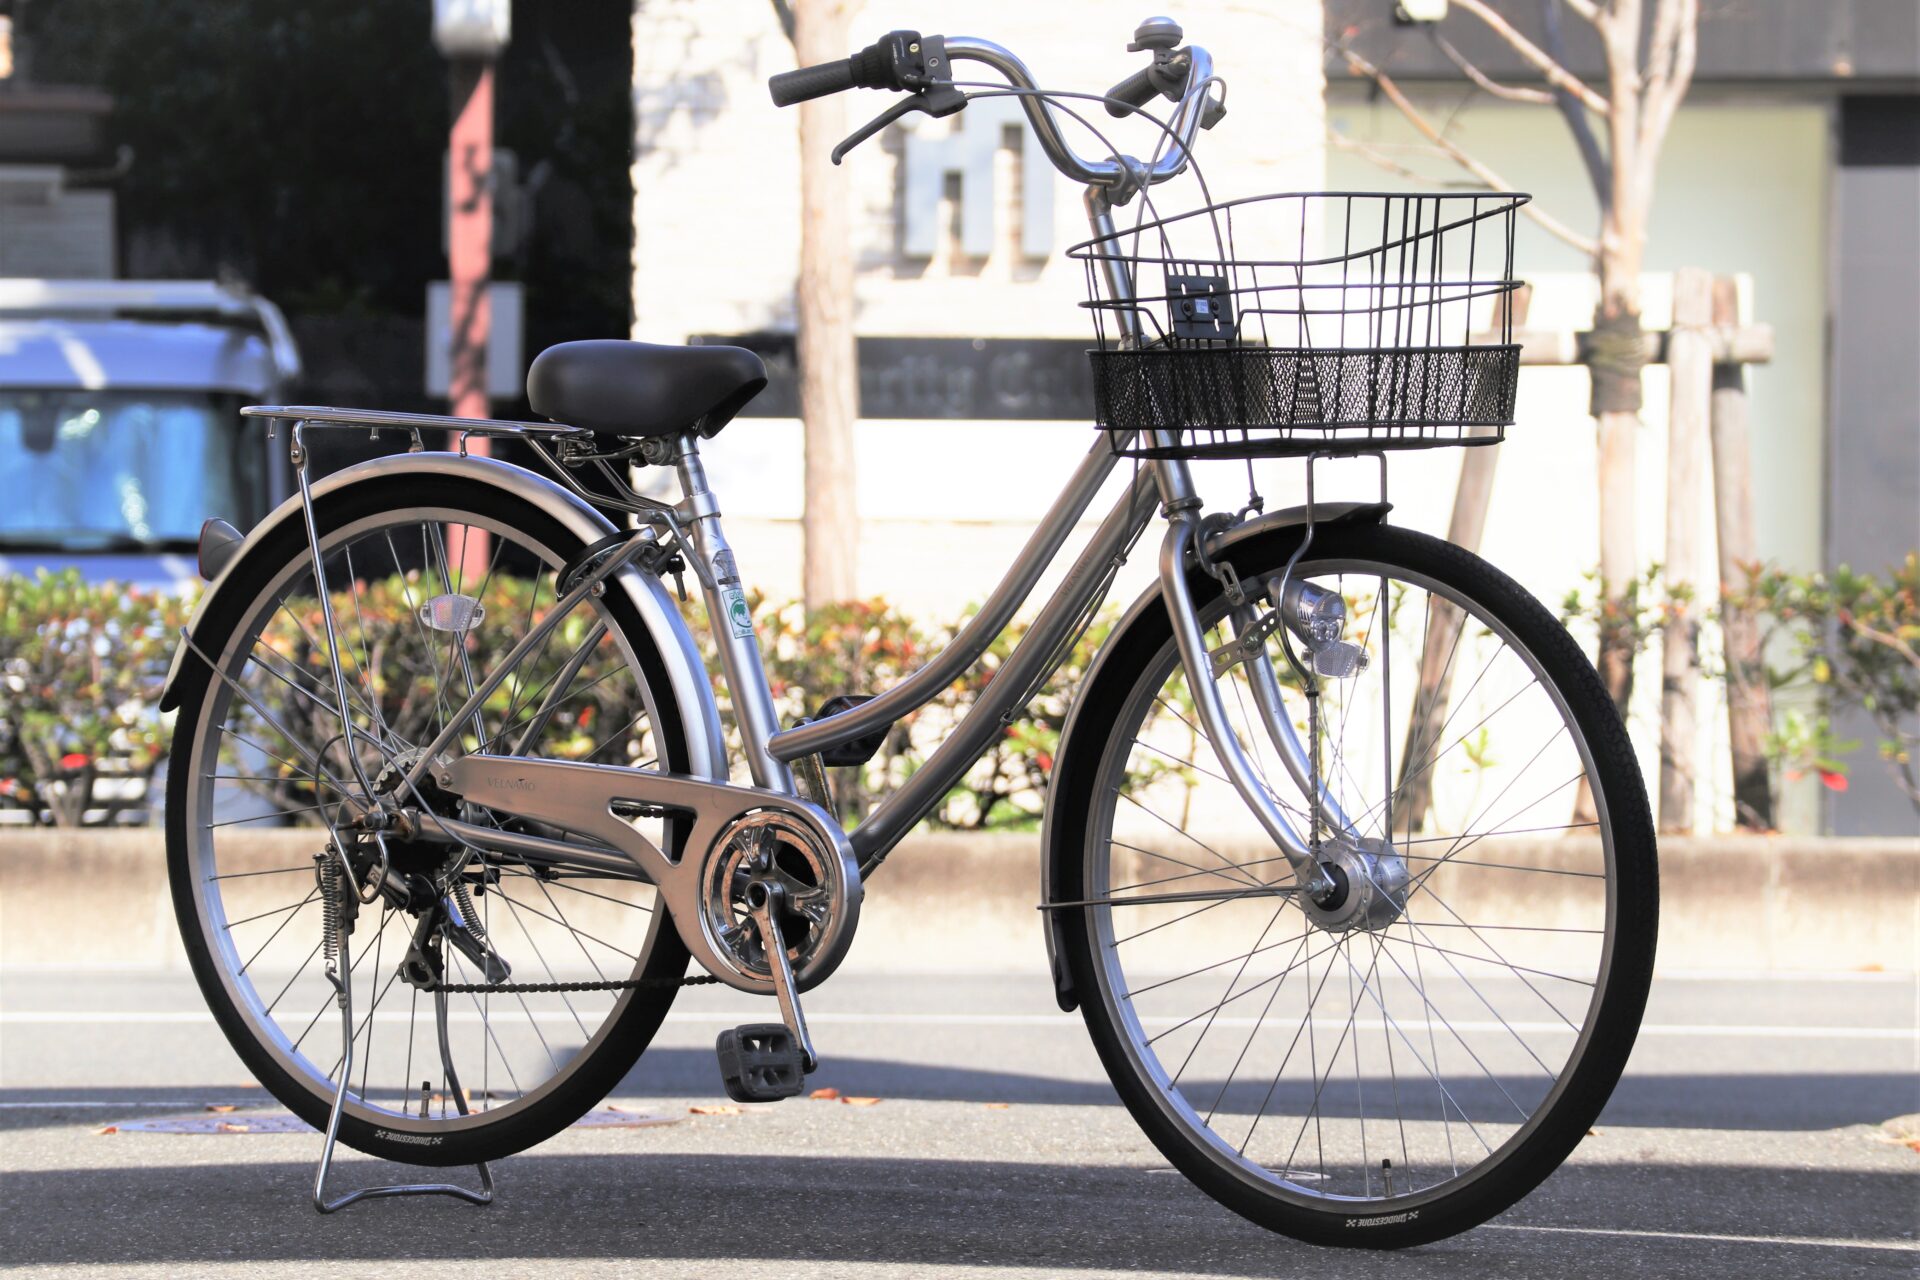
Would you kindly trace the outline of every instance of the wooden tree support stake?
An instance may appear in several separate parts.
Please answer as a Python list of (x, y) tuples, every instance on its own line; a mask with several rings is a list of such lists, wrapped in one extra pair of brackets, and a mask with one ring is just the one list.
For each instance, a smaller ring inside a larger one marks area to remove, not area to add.
[(1668, 346), (1671, 393), (1668, 440), (1665, 575), (1668, 612), (1663, 625), (1659, 801), (1659, 826), (1663, 833), (1692, 831), (1697, 767), (1698, 637), (1700, 602), (1687, 596), (1699, 584), (1701, 564), (1699, 534), (1712, 379), (1712, 344), (1707, 332), (1712, 318), (1712, 278), (1700, 269), (1685, 268), (1674, 273), (1673, 320)]

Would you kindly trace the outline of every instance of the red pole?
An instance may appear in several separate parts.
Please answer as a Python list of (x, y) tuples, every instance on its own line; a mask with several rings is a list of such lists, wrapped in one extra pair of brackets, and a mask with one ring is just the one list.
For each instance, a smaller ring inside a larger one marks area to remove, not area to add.
[[(452, 121), (449, 146), (449, 218), (448, 239), (451, 339), (449, 401), (455, 417), (489, 418), (486, 363), (491, 320), (488, 290), (492, 248), (493, 194), (492, 190), (494, 62), (487, 58), (461, 57), (450, 60)], [(448, 534), (459, 545), (447, 547), (465, 590), (476, 590), (486, 573), (489, 549), (485, 532), (462, 530)], [(466, 442), (469, 454), (488, 456), (489, 439), (475, 436)]]

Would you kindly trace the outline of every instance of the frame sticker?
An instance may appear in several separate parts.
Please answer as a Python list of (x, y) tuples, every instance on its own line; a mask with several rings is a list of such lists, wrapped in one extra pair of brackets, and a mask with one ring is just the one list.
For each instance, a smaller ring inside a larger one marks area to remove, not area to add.
[(713, 566), (716, 582), (719, 587), (723, 609), (730, 632), (736, 638), (751, 638), (755, 632), (750, 608), (743, 591), (733, 555), (730, 550), (723, 550), (714, 557)]

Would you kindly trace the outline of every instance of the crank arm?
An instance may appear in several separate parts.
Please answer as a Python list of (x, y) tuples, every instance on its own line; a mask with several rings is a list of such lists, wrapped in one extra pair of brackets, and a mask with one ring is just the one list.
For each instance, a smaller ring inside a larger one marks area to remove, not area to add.
[(810, 1074), (818, 1068), (818, 1062), (809, 1037), (789, 961), (786, 943), (776, 917), (776, 908), (782, 905), (785, 895), (784, 887), (775, 882), (758, 881), (747, 890), (751, 916), (759, 929), (763, 949), (767, 956), (775, 994), (783, 1022), (794, 1037), (802, 1053), (805, 1073)]

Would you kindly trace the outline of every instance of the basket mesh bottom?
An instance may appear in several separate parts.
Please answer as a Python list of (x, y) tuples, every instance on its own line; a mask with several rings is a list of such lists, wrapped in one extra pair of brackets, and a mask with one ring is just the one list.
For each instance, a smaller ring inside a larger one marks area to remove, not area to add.
[[(1495, 443), (1513, 419), (1520, 351), (1516, 344), (1441, 348), (1315, 349), (1244, 347), (1091, 351), (1097, 424), (1112, 433), (1121, 452), (1138, 456), (1229, 457)], [(1143, 439), (1122, 448), (1126, 432), (1177, 432), (1174, 442)]]

